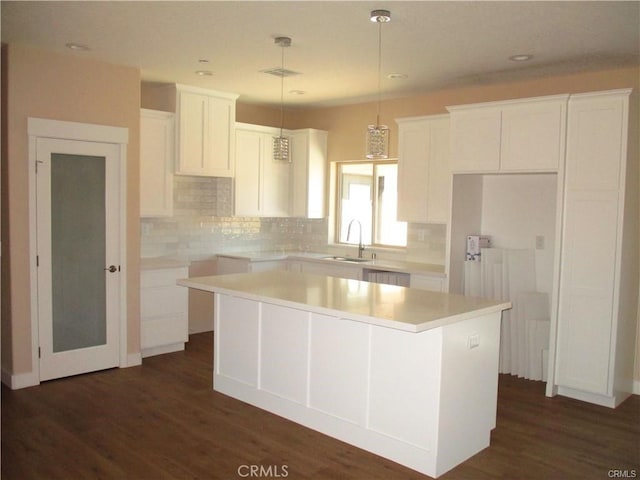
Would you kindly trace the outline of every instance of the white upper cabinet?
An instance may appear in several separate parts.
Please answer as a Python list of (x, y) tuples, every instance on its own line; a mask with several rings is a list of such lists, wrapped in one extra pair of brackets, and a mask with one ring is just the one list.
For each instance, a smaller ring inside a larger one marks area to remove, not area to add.
[(280, 135), (280, 130), (276, 128), (237, 123), (235, 135), (235, 216), (261, 216), (284, 217), (289, 216), (289, 203), (291, 164), (287, 162), (277, 161), (273, 159), (273, 137)]
[(171, 216), (173, 212), (173, 178), (174, 156), (174, 113), (141, 109), (140, 132), (140, 217), (164, 217)]
[(564, 207), (562, 231), (561, 272), (557, 334), (556, 382), (559, 393), (612, 407), (620, 403), (632, 391), (638, 298), (638, 198), (637, 129), (629, 129), (629, 89), (571, 96), (568, 109), (567, 157), (565, 174)]
[(290, 212), (292, 217), (315, 218), (322, 218), (326, 217), (325, 204), (325, 189), (327, 164), (326, 160), (327, 140), (328, 132), (314, 129), (303, 129), (288, 132), (292, 158), (292, 170), (290, 194)]
[(558, 170), (564, 157), (567, 94), (509, 101), (447, 107), (451, 115), (451, 169), (455, 173), (537, 172), (538, 171), (551, 172)]
[(398, 195), (397, 218), (402, 221), (417, 223), (444, 223), (448, 222), (451, 182), (450, 159), (450, 132), (448, 115), (405, 118), (396, 120), (399, 126)]
[(232, 177), (234, 173), (234, 156), (233, 151), (234, 141), (235, 107), (236, 95), (180, 85), (176, 85), (177, 150), (176, 167), (176, 174), (219, 177)]

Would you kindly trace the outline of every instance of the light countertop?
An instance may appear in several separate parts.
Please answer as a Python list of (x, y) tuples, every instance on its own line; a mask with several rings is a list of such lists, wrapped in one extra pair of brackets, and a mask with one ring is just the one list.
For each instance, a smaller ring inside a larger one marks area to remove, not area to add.
[(473, 297), (435, 292), (326, 276), (284, 271), (268, 271), (264, 272), (198, 277), (177, 280), (179, 285), (206, 291), (232, 295), (247, 299), (280, 305), (411, 332), (420, 332), (486, 314), (511, 308), (510, 303)]
[(444, 265), (431, 264), (398, 260), (382, 259), (372, 259), (361, 262), (346, 262), (332, 259), (333, 254), (327, 253), (307, 252), (263, 251), (261, 252), (249, 252), (223, 253), (217, 254), (217, 256), (230, 258), (241, 259), (253, 262), (273, 261), (284, 260), (298, 260), (327, 263), (342, 264), (365, 269), (404, 272), (412, 274), (421, 274), (445, 277)]

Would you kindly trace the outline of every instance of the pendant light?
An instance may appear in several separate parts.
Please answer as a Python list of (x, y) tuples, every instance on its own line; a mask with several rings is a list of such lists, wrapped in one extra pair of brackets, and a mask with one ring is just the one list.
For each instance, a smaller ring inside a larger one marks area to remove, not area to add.
[(372, 10), (370, 16), (370, 21), (378, 24), (378, 92), (376, 121), (375, 125), (369, 125), (367, 130), (366, 145), (366, 157), (370, 159), (384, 159), (388, 158), (388, 146), (389, 130), (386, 125), (380, 125), (381, 82), (382, 46), (382, 24), (390, 22), (391, 18), (390, 10)]
[(289, 149), (289, 138), (284, 136), (283, 137), (284, 117), (284, 102), (283, 98), (285, 69), (284, 68), (284, 48), (291, 46), (291, 38), (287, 37), (277, 37), (275, 40), (275, 44), (281, 47), (282, 52), (281, 59), (281, 108), (280, 135), (276, 137), (273, 137), (273, 157), (275, 161), (291, 162), (291, 159)]

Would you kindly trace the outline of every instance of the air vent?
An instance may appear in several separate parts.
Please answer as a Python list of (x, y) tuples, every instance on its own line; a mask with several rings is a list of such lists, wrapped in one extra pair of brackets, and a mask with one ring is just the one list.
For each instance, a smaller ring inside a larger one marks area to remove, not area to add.
[(288, 77), (298, 75), (302, 74), (301, 73), (286, 69), (281, 68), (279, 67), (275, 67), (277, 68), (272, 68), (259, 71), (261, 72), (259, 73), (264, 73), (278, 77)]

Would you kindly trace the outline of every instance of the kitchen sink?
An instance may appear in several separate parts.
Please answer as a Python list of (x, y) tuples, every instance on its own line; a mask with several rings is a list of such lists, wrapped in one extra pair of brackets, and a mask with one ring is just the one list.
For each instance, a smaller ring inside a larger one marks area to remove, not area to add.
[(364, 258), (351, 257), (341, 256), (328, 256), (330, 257), (325, 257), (325, 258), (338, 261), (348, 262), (352, 262), (357, 263), (366, 262), (370, 261), (370, 259)]

